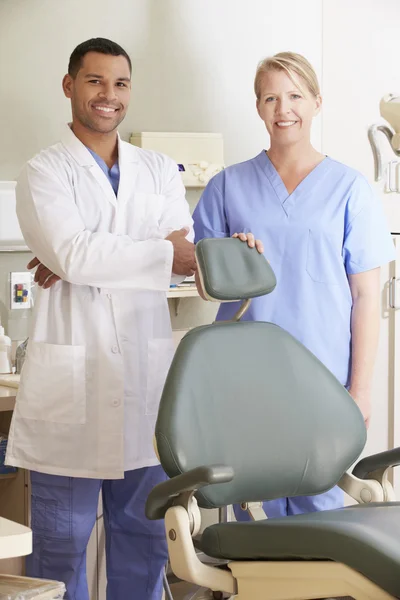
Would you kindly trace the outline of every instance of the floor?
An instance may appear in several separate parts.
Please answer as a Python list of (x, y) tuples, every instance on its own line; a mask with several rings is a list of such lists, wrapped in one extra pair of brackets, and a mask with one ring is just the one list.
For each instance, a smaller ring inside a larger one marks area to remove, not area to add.
[[(193, 585), (181, 582), (183, 583), (176, 583), (171, 586), (171, 592), (173, 596), (173, 600), (191, 600), (193, 596), (196, 592), (198, 590), (197, 586), (193, 586)], [(209, 599), (210, 595), (205, 592), (203, 596), (204, 600)], [(199, 596), (197, 596), (196, 600), (201, 600)]]

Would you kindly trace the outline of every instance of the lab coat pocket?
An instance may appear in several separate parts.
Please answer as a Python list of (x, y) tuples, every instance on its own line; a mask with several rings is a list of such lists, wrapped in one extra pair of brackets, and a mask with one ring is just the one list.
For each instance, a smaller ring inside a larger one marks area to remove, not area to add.
[(146, 396), (146, 415), (152, 415), (157, 414), (160, 401), (165, 381), (171, 364), (175, 349), (174, 344), (172, 339), (151, 339), (148, 343), (147, 387)]
[(86, 420), (86, 372), (85, 361), (86, 355), (85, 346), (58, 345), (29, 341), (27, 353), (21, 376), (21, 383), (18, 394), (17, 407), (19, 415), (23, 418), (56, 423), (73, 424), (83, 424)]
[(323, 230), (309, 230), (308, 235), (306, 266), (307, 271), (312, 280), (316, 282), (328, 284), (339, 284), (343, 270), (342, 249), (342, 242), (339, 236)]

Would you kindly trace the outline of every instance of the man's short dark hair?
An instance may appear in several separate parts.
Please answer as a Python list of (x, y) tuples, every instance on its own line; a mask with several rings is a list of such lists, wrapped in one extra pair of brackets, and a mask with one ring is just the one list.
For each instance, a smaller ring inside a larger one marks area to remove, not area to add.
[(128, 62), (130, 71), (132, 73), (132, 66), (130, 58), (126, 51), (118, 44), (110, 40), (103, 38), (93, 38), (78, 45), (71, 54), (68, 67), (68, 74), (75, 79), (82, 65), (82, 62), (85, 55), (90, 52), (95, 52), (107, 55), (118, 56), (124, 56)]

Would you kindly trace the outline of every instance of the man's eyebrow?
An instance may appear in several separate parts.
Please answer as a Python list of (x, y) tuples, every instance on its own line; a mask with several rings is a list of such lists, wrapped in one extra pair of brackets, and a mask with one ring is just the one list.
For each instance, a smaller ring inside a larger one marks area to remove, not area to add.
[[(104, 79), (104, 77), (100, 75), (94, 73), (90, 73), (86, 75), (85, 74), (85, 78)], [(118, 81), (130, 82), (132, 80), (128, 77), (118, 77), (117, 80)]]

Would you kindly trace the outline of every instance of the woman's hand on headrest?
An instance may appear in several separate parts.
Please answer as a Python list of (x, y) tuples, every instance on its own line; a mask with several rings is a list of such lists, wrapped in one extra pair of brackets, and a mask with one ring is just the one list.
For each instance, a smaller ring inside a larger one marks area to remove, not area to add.
[(238, 238), (242, 241), (247, 243), (250, 248), (254, 248), (255, 247), (260, 254), (264, 253), (264, 248), (263, 244), (261, 240), (255, 239), (255, 236), (251, 233), (235, 233), (232, 237), (234, 238)]

